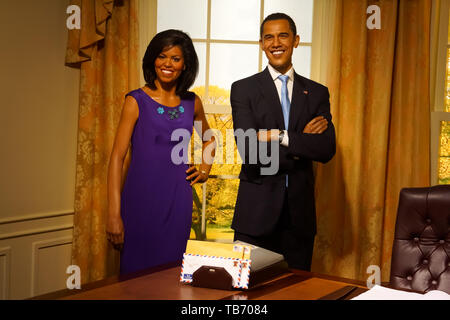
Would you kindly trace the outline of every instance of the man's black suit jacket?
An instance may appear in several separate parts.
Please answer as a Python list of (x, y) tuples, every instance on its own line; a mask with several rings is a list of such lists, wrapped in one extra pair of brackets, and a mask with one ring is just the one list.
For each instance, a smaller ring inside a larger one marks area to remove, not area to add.
[[(240, 184), (232, 224), (232, 228), (236, 231), (253, 236), (267, 235), (274, 229), (282, 210), (286, 189), (286, 175), (288, 175), (288, 202), (292, 225), (302, 236), (314, 236), (316, 232), (316, 222), (314, 192), (314, 181), (312, 161), (327, 163), (334, 155), (336, 150), (335, 139), (335, 132), (330, 112), (329, 93), (326, 87), (295, 73), (290, 111), (288, 132), (289, 142), (289, 147), (280, 146), (279, 155), (279, 171), (273, 176), (265, 176), (260, 173), (261, 164), (248, 164), (248, 143), (244, 144), (246, 150), (238, 146), (241, 157), (246, 153), (240, 176)], [(231, 89), (231, 103), (234, 128), (246, 130), (253, 128), (257, 131), (263, 129), (274, 129), (285, 130), (282, 109), (279, 96), (273, 80), (267, 67), (264, 71), (233, 83)], [(303, 133), (303, 128), (316, 116), (324, 116), (328, 121), (328, 128), (321, 134), (309, 134)]]

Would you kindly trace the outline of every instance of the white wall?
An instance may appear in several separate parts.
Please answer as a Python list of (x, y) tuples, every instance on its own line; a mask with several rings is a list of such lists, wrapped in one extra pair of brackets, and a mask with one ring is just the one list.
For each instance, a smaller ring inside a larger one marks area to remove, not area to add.
[(65, 51), (67, 38), (66, 21), (66, 10), (70, 0), (0, 0), (0, 41), (2, 45), (0, 52), (0, 145), (1, 149), (0, 172), (0, 299), (20, 299), (64, 288), (66, 276), (65, 270), (70, 263), (70, 254), (72, 238), (78, 110), (78, 93), (79, 71), (64, 66)]

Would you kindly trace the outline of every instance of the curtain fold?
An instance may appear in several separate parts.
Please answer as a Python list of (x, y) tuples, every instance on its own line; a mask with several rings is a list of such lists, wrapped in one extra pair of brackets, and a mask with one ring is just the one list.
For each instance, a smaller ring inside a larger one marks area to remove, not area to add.
[[(429, 186), (429, 115), (429, 31), (432, 3), (428, 0), (382, 0), (378, 1), (338, 0), (333, 2), (334, 20), (332, 46), (327, 63), (326, 84), (330, 90), (331, 109), (337, 136), (337, 154), (329, 164), (316, 166), (316, 195), (318, 226), (312, 269), (317, 272), (364, 280), (369, 276), (366, 272), (368, 265), (380, 266), (382, 281), (389, 281), (391, 252), (399, 192), (402, 187)], [(372, 4), (378, 5), (381, 10), (381, 29), (368, 30), (366, 8)]]
[(111, 17), (114, 4), (114, 0), (72, 0), (70, 4), (79, 6), (82, 10), (81, 17), (81, 29), (73, 29), (69, 31), (68, 43), (66, 53), (66, 64), (70, 66), (73, 65), (75, 66), (80, 63), (91, 59), (92, 57), (93, 51), (98, 42), (105, 38), (106, 26), (107, 19)]
[(80, 267), (82, 283), (96, 281), (118, 272), (118, 253), (108, 244), (105, 233), (105, 221), (107, 210), (107, 175), (109, 159), (122, 109), (125, 93), (139, 86), (138, 15), (138, 0), (109, 1), (105, 0), (79, 0), (71, 2), (81, 7), (81, 30), (69, 30), (68, 44), (66, 56), (66, 65), (80, 68), (80, 95), (76, 171), (74, 231), (72, 253), (72, 263)]

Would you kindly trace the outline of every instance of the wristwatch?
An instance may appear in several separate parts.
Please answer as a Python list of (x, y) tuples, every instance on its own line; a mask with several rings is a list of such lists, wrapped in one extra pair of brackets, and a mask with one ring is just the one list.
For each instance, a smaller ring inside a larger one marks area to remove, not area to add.
[(283, 139), (285, 134), (284, 130), (281, 130), (279, 133), (279, 143), (281, 143)]

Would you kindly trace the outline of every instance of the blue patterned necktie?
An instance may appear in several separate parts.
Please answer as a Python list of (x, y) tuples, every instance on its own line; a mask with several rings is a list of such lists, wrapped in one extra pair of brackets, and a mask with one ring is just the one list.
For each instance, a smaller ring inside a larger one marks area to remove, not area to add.
[(282, 81), (281, 94), (281, 104), (284, 118), (285, 130), (288, 130), (289, 119), (290, 107), (290, 102), (288, 93), (287, 82), (289, 78), (287, 75), (280, 75), (278, 78)]
[[(280, 75), (278, 78), (282, 81), (281, 94), (281, 104), (284, 118), (285, 130), (288, 130), (289, 119), (290, 107), (290, 102), (288, 93), (287, 82), (289, 78), (287, 75)], [(286, 175), (286, 188), (288, 185), (288, 175)]]

